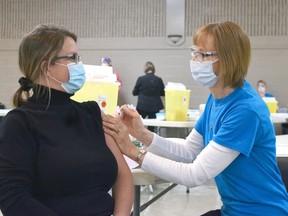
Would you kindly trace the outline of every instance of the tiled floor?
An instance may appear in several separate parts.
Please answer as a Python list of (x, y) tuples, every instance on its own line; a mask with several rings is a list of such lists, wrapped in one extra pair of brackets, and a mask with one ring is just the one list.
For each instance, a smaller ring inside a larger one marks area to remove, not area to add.
[[(140, 216), (198, 216), (210, 210), (220, 208), (221, 204), (220, 198), (216, 187), (214, 181), (212, 181), (204, 185), (193, 188), (190, 188), (190, 193), (186, 193), (186, 186), (178, 185), (170, 191), (149, 206), (141, 212)], [(141, 205), (163, 190), (170, 184), (166, 183), (162, 184), (154, 185), (153, 188), (154, 192), (150, 192), (148, 187), (141, 187)]]

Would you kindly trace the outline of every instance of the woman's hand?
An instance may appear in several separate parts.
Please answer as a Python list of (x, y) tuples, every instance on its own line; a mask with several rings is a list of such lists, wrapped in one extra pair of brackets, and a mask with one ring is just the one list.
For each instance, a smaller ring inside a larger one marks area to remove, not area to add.
[(130, 151), (136, 146), (131, 142), (129, 135), (128, 129), (127, 128), (119, 118), (116, 118), (110, 115), (108, 115), (102, 114), (103, 125), (105, 133), (111, 136), (115, 141), (119, 147), (122, 153), (128, 156), (130, 155)]

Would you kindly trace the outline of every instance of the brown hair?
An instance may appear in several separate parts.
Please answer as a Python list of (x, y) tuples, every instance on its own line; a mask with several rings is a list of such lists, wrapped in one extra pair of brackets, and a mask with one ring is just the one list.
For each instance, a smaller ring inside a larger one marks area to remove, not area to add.
[(243, 86), (245, 77), (247, 74), (248, 68), (250, 61), (251, 52), (250, 41), (248, 36), (246, 32), (238, 25), (234, 23), (229, 21), (224, 21), (226, 22), (208, 24), (204, 26), (197, 30), (193, 38), (194, 45), (205, 45), (206, 40), (208, 36), (212, 36), (214, 40), (214, 46), (215, 50), (218, 54), (220, 69), (220, 73), (218, 76), (222, 78), (224, 86), (230, 86), (234, 88), (241, 86)]
[[(35, 87), (35, 93), (37, 94), (44, 93), (44, 89), (34, 84), (34, 81), (40, 77), (43, 73), (43, 71), (47, 71), (49, 65), (54, 63), (58, 53), (62, 48), (64, 41), (65, 37), (69, 37), (73, 38), (76, 43), (77, 41), (77, 36), (73, 33), (61, 27), (58, 27), (52, 24), (47, 25), (42, 24), (37, 26), (30, 32), (26, 34), (21, 43), (19, 48), (18, 59), (19, 68), (24, 76), (25, 81), (29, 83), (30, 87)], [(19, 107), (26, 103), (30, 95), (29, 91), (26, 87), (20, 86), (13, 96), (13, 104), (15, 107)]]
[(267, 86), (266, 82), (264, 80), (260, 80), (257, 82), (257, 86), (261, 83), (265, 85), (266, 86)]
[(144, 68), (144, 72), (147, 73), (150, 71), (154, 74), (155, 72), (155, 68), (153, 64), (153, 63), (148, 61), (147, 63), (146, 61)]

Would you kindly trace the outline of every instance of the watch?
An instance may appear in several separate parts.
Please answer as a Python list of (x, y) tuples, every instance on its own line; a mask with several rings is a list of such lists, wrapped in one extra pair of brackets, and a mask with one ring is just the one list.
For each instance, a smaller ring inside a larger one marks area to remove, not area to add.
[(136, 158), (136, 161), (139, 162), (141, 161), (141, 157), (145, 154), (146, 154), (146, 150), (142, 148), (140, 148)]

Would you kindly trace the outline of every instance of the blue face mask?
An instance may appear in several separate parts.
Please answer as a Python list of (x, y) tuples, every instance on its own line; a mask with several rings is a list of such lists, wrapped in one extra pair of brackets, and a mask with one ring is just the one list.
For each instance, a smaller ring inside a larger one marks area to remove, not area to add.
[(193, 77), (195, 81), (197, 81), (200, 85), (208, 87), (212, 87), (218, 80), (218, 78), (213, 71), (213, 63), (219, 60), (211, 61), (205, 61), (199, 62), (201, 61), (196, 61), (190, 60), (190, 69)]
[(61, 82), (50, 76), (52, 79), (61, 84), (62, 88), (68, 93), (70, 94), (74, 94), (76, 92), (80, 89), (81, 89), (84, 84), (86, 79), (85, 75), (85, 71), (84, 66), (82, 62), (77, 63), (70, 63), (66, 65), (62, 64), (56, 62), (56, 64), (63, 66), (67, 66), (69, 71), (69, 81), (64, 83)]

